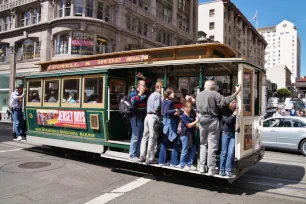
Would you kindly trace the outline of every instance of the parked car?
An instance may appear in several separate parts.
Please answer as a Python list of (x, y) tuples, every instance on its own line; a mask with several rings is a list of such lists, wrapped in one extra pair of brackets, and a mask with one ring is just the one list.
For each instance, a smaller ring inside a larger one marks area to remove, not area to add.
[(275, 97), (270, 97), (268, 100), (267, 107), (268, 109), (272, 108), (276, 108), (280, 106), (281, 104), (281, 100), (279, 98)]
[(269, 118), (263, 121), (261, 128), (260, 126), (260, 131), (262, 138), (263, 144), (267, 147), (281, 148), (284, 149), (297, 150), (301, 152), (306, 157), (306, 118), (302, 117), (297, 117), (285, 116), (283, 117), (277, 117)]

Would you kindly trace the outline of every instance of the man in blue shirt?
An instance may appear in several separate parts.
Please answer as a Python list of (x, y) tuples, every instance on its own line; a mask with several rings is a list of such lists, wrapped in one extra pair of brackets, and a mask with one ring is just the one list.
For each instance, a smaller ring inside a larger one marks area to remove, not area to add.
[(23, 85), (21, 84), (16, 87), (14, 92), (11, 95), (10, 106), (12, 109), (12, 113), (14, 124), (14, 128), (16, 135), (17, 139), (15, 140), (20, 141), (22, 140), (22, 139), (24, 124), (24, 120), (22, 110), (22, 101), (24, 96), (23, 91)]
[(155, 92), (150, 95), (147, 102), (147, 114), (145, 118), (144, 125), (144, 131), (141, 143), (140, 151), (140, 155), (139, 162), (145, 162), (149, 164), (155, 163), (154, 156), (155, 146), (156, 148), (159, 131), (160, 116), (161, 102), (161, 92), (163, 84), (162, 82), (157, 82), (155, 85)]

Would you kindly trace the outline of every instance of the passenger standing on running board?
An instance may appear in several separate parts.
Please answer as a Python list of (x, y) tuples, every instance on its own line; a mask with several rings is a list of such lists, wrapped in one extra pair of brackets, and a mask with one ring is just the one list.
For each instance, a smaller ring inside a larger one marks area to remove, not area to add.
[(205, 90), (200, 93), (199, 94), (196, 99), (196, 104), (199, 115), (200, 129), (200, 172), (203, 173), (208, 171), (208, 175), (214, 175), (218, 173), (216, 170), (216, 152), (218, 151), (220, 136), (221, 124), (220, 126), (221, 108), (226, 106), (232, 101), (234, 100), (236, 96), (240, 93), (241, 88), (240, 84), (236, 86), (236, 92), (229, 97), (225, 97), (216, 91), (216, 86), (213, 80), (206, 81), (204, 86)]
[(160, 112), (161, 108), (161, 98), (162, 100), (161, 94), (163, 83), (158, 81), (155, 85), (155, 92), (151, 94), (149, 98), (148, 97), (147, 108), (147, 116), (145, 117), (144, 126), (144, 132), (141, 143), (140, 150), (140, 155), (139, 162), (145, 162), (148, 164), (152, 164), (157, 162), (154, 159), (155, 152), (154, 152), (157, 144), (157, 140), (159, 135), (160, 117), (161, 116)]
[(130, 117), (130, 121), (132, 132), (129, 154), (129, 156), (130, 160), (134, 162), (138, 162), (138, 158), (140, 155), (140, 146), (143, 134), (144, 128), (144, 120), (146, 113), (146, 104), (148, 97), (149, 94), (147, 90), (146, 83), (144, 80), (139, 80), (137, 86), (136, 90), (133, 90), (130, 94), (130, 100), (131, 104), (135, 106), (137, 109), (136, 114)]
[(13, 139), (19, 141), (20, 141), (24, 138), (22, 138), (24, 127), (24, 121), (22, 109), (22, 101), (24, 96), (23, 91), (23, 85), (21, 84), (16, 87), (14, 92), (11, 95), (10, 107), (12, 108), (12, 114), (13, 118), (14, 128), (16, 135), (17, 139)]

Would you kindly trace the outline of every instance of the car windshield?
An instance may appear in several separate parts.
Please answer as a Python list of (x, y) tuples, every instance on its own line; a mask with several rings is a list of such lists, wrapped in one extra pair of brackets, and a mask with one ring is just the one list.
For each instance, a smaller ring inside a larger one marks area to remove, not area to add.
[(277, 103), (278, 102), (278, 98), (269, 98), (268, 101), (268, 103)]

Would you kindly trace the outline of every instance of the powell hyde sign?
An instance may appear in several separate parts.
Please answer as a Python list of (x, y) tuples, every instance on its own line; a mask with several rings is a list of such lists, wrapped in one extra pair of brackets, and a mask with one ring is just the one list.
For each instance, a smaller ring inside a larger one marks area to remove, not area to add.
[(77, 62), (65, 63), (59, 64), (49, 65), (47, 69), (49, 71), (66, 69), (75, 68), (87, 67), (92, 66), (99, 66), (115, 64), (119, 64), (130, 63), (141, 62), (147, 59), (147, 55), (137, 55), (135, 56), (120, 57), (114, 58), (110, 58), (97, 60), (83, 61)]

